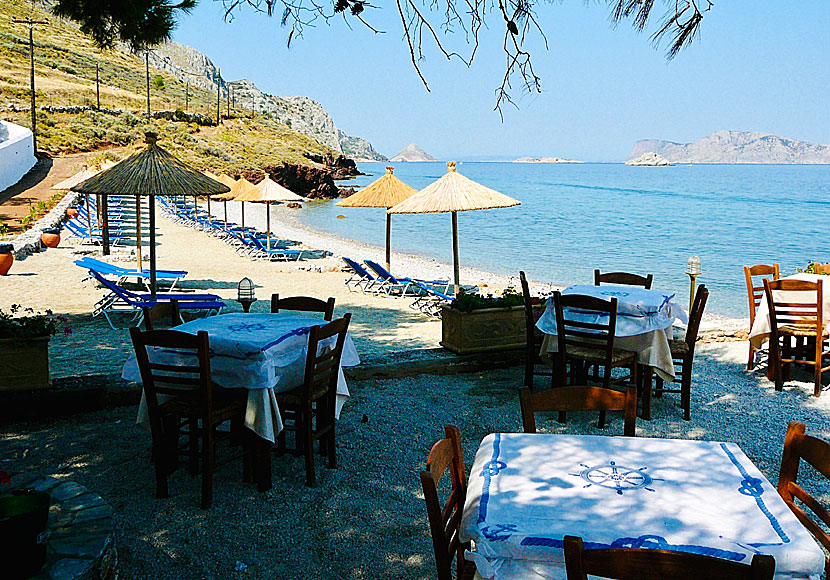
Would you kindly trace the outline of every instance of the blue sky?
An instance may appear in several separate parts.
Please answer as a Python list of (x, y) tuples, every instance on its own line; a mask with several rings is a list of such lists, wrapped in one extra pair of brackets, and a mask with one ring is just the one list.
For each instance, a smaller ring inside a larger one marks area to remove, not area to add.
[[(221, 1), (201, 0), (192, 15), (182, 17), (173, 39), (205, 52), (230, 80), (248, 78), (266, 92), (278, 95), (302, 95), (316, 99), (333, 115), (336, 125), (348, 133), (368, 138), (379, 151), (389, 156), (413, 142), (440, 159), (512, 158), (520, 155), (568, 157), (589, 161), (624, 160), (636, 140), (649, 137), (688, 143), (720, 129), (766, 132), (817, 143), (830, 143), (830, 11), (826, 0), (807, 0), (796, 2), (718, 1), (704, 19), (701, 38), (671, 62), (666, 62), (663, 49), (653, 49), (646, 34), (637, 34), (629, 25), (611, 26), (605, 2), (541, 2), (538, 14), (549, 43), (548, 51), (538, 42), (531, 43), (536, 71), (542, 80), (542, 94), (512, 93), (519, 108), (505, 107), (504, 123), (493, 109), (506, 60), (501, 49), (501, 22), (495, 13), (472, 68), (457, 61), (449, 62), (428, 46), (426, 60), (420, 63), (432, 91), (427, 93), (414, 71), (393, 3), (366, 12), (366, 18), (385, 33), (376, 35), (355, 21), (350, 29), (340, 17), (307, 30), (287, 48), (287, 30), (280, 27), (279, 17), (268, 17), (243, 8), (230, 23), (224, 21)], [(450, 46), (460, 51), (465, 47), (461, 33), (448, 38)], [(658, 1), (653, 18), (655, 25), (665, 8)]]

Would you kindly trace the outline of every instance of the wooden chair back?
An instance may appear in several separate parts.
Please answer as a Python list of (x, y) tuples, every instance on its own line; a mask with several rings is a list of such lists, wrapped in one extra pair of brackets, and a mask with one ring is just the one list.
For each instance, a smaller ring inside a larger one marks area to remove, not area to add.
[(709, 292), (705, 285), (700, 285), (697, 289), (691, 312), (689, 314), (689, 320), (686, 331), (685, 340), (690, 354), (693, 358), (695, 345), (697, 338), (704, 310), (709, 296)]
[(280, 298), (279, 293), (273, 293), (271, 299), (271, 313), (277, 313), (281, 310), (287, 310), (307, 312), (316, 312), (323, 313), (323, 319), (327, 321), (333, 320), (335, 304), (335, 297), (330, 297), (326, 300), (305, 296), (299, 296)]
[[(613, 297), (609, 300), (583, 295), (573, 294), (563, 295), (558, 290), (553, 293), (556, 322), (558, 349), (556, 355), (561, 363), (553, 366), (560, 372), (559, 385), (567, 384), (566, 375), (568, 351), (573, 348), (584, 348), (602, 351), (604, 355), (604, 387), (610, 387), (617, 314), (617, 299)], [(596, 314), (594, 322), (578, 320), (580, 315), (584, 315), (586, 311)]]
[(535, 413), (555, 411), (563, 412), (568, 411), (594, 410), (607, 411), (624, 411), (624, 435), (634, 437), (636, 433), (637, 389), (636, 385), (628, 385), (624, 393), (613, 389), (591, 386), (573, 386), (557, 387), (533, 393), (527, 386), (520, 389), (520, 403), (524, 433), (536, 433)]
[[(770, 319), (771, 345), (778, 345), (778, 328), (783, 325), (792, 325), (807, 329), (814, 329), (817, 337), (821, 337), (823, 329), (823, 291), (821, 282), (782, 279), (776, 280), (763, 279)], [(786, 303), (781, 299), (777, 299), (773, 293), (777, 291), (792, 293), (801, 293), (798, 297), (788, 296)]]
[[(806, 427), (804, 423), (794, 421), (789, 423), (785, 440), (777, 489), (782, 498), (805, 527), (826, 550), (830, 550), (830, 537), (823, 527), (807, 514), (802, 505), (811, 510), (825, 526), (830, 527), (830, 513), (812, 496), (805, 491), (797, 482), (800, 463), (803, 459), (824, 477), (830, 479), (830, 443), (814, 437), (806, 435)], [(825, 557), (825, 572), (830, 568), (830, 559)], [(797, 499), (801, 505), (796, 504)]]
[[(469, 543), (461, 543), (459, 536), (459, 530), (466, 497), (467, 486), (466, 471), (461, 444), (460, 430), (454, 426), (445, 426), (445, 437), (434, 444), (428, 456), (426, 468), (420, 474), (434, 549), (438, 580), (452, 580), (452, 562), (455, 557), (457, 568), (457, 578), (461, 578), (465, 567), (474, 565), (464, 560), (464, 550), (470, 548)], [(438, 486), (448, 469), (451, 480), (451, 492), (442, 505), (438, 493)]]
[(773, 580), (776, 562), (772, 556), (755, 554), (749, 565), (720, 558), (692, 553), (654, 549), (632, 548), (585, 549), (581, 538), (567, 535), (564, 539), (564, 546), (567, 580), (587, 580), (588, 575), (605, 578), (623, 580)]
[(601, 283), (612, 284), (627, 285), (636, 286), (640, 286), (650, 290), (653, 282), (653, 275), (641, 276), (636, 274), (624, 272), (615, 272), (601, 273), (599, 269), (594, 269), (594, 285), (600, 287)]
[(146, 306), (142, 307), (145, 330), (150, 331), (155, 330), (155, 322), (162, 319), (169, 319), (171, 328), (177, 326), (183, 323), (181, 316), (178, 300), (174, 299), (166, 302), (159, 302), (151, 307)]
[[(207, 331), (200, 331), (196, 335), (174, 330), (166, 330), (142, 331), (137, 328), (129, 328), (139, 368), (152, 430), (155, 437), (162, 434), (162, 428), (159, 407), (159, 395), (169, 395), (187, 398), (199, 405), (205, 417), (209, 416), (212, 405), (212, 388), (209, 339)], [(188, 361), (182, 364), (172, 364), (151, 362), (150, 349), (157, 349), (176, 352), (176, 356), (182, 357)]]
[[(764, 296), (763, 278), (770, 278), (777, 281), (779, 277), (779, 264), (775, 263), (772, 265), (765, 265), (743, 266), (744, 270), (749, 302), (750, 328), (754, 322), (757, 308)], [(753, 278), (760, 278), (757, 281)]]
[[(307, 406), (320, 396), (313, 396), (323, 391), (336, 392), (342, 354), (351, 314), (347, 313), (341, 318), (333, 321), (323, 326), (314, 326), (310, 328), (302, 394), (303, 404)], [(335, 397), (330, 395), (327, 399), (331, 408), (322, 414), (334, 421), (334, 411)], [(329, 344), (334, 337), (334, 346)]]
[(812, 267), (813, 273), (818, 274), (825, 275), (830, 274), (830, 263), (826, 263), (822, 264), (823, 263), (813, 262)]
[(526, 276), (524, 272), (520, 271), (519, 273), (522, 290), (525, 319), (526, 333), (525, 364), (525, 386), (532, 386), (533, 382), (533, 375), (540, 375), (549, 376), (552, 374), (548, 371), (534, 371), (536, 364), (544, 362), (540, 359), (540, 352), (544, 337), (542, 333), (537, 330), (535, 325), (537, 320), (534, 315), (532, 298)]

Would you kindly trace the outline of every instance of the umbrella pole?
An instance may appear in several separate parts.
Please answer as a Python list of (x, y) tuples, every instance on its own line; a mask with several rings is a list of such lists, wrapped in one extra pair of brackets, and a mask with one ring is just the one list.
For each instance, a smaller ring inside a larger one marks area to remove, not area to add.
[(271, 248), (270, 245), (270, 238), (271, 240), (270, 233), (270, 202), (266, 202), (266, 213), (267, 235), (267, 249), (269, 252)]
[(92, 233), (91, 220), (90, 200), (89, 194), (86, 194), (86, 198), (87, 220), (88, 232), (91, 236)]
[(107, 196), (102, 194), (100, 207), (102, 214), (102, 242), (103, 248), (102, 253), (106, 256), (110, 254), (109, 226), (108, 222), (107, 203)]
[(391, 259), (391, 214), (387, 213), (386, 216), (386, 269), (391, 272), (391, 267), (390, 263)]
[(141, 219), (141, 208), (140, 197), (136, 195), (136, 253), (138, 266), (138, 270), (142, 271), (142, 242)]
[(457, 212), (452, 212), (452, 224), (453, 246), (454, 283), (454, 294), (457, 296), (461, 288), (460, 283), (459, 248), (458, 243), (458, 233)]
[(207, 199), (207, 212), (208, 214), (207, 219), (209, 223), (211, 220), (211, 215), (210, 200), (210, 196), (208, 196)]
[(227, 231), (228, 222), (227, 205), (227, 201), (223, 201), (224, 209), (224, 216), (225, 228)]
[(245, 222), (245, 207), (244, 203), (246, 202), (241, 202), (241, 226), (243, 230), (243, 234), (244, 236)]
[(156, 278), (156, 258), (155, 235), (155, 219), (154, 196), (150, 195), (148, 201), (149, 220), (150, 242), (150, 279), (151, 301), (155, 302), (156, 298), (157, 285)]

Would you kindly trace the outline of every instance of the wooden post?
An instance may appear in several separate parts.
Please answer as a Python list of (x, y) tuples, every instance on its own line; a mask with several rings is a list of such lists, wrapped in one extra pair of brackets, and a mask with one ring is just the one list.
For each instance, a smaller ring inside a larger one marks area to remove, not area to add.
[(190, 80), (186, 81), (186, 96), (185, 111), (188, 112), (189, 110), (189, 81)]
[(151, 300), (155, 302), (157, 289), (156, 274), (156, 260), (155, 237), (155, 219), (154, 196), (150, 195), (148, 199), (149, 222), (150, 240), (150, 276)]
[(149, 67), (149, 49), (146, 49), (145, 53), (146, 69), (146, 89), (147, 111), (147, 115), (148, 119), (151, 118), (150, 88)]
[(457, 212), (453, 211), (452, 214), (452, 225), (453, 247), (454, 282), (454, 294), (457, 296), (461, 288), (460, 283), (459, 248), (458, 241), (458, 233)]
[(97, 109), (101, 109), (100, 101), (99, 66), (98, 62), (97, 64), (96, 62), (96, 95)]
[(30, 90), (31, 128), (33, 139), (33, 153), (37, 155), (37, 137), (36, 104), (35, 71), (34, 68), (34, 56), (33, 29), (36, 24), (47, 24), (49, 20), (32, 20), (31, 18), (23, 19), (18, 19), (14, 18), (12, 22), (17, 23), (27, 24), (29, 28), (30, 69)]
[(386, 269), (391, 272), (391, 215), (387, 211), (386, 218)]
[(102, 225), (102, 245), (103, 247), (102, 252), (104, 256), (110, 255), (109, 231), (107, 205), (107, 195), (102, 195), (100, 205), (102, 213), (101, 223)]
[(221, 92), (221, 70), (217, 68), (217, 96), (216, 119), (216, 123), (218, 127), (221, 123), (220, 114)]
[(267, 234), (267, 249), (269, 252), (271, 248), (270, 243), (271, 238), (270, 233), (270, 206), (271, 206), (270, 202), (266, 202), (266, 212)]
[(230, 116), (230, 91), (228, 88), (226, 91), (226, 102), (227, 114), (226, 116), (229, 120)]
[(140, 197), (136, 195), (136, 253), (138, 266), (138, 270), (142, 271), (142, 242), (141, 219), (141, 206)]

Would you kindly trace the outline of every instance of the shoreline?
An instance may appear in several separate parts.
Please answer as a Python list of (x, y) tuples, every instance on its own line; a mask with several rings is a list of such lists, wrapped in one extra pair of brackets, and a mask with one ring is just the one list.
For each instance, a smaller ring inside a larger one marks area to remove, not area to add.
[[(334, 256), (328, 260), (335, 260), (342, 265), (341, 257), (346, 256), (361, 262), (366, 259), (371, 259), (383, 264), (385, 260), (385, 248), (372, 244), (339, 236), (301, 224), (290, 212), (304, 211), (273, 205), (271, 209), (271, 231), (280, 237), (301, 241), (304, 246), (332, 251)], [(400, 252), (392, 250), (392, 274), (429, 279), (452, 279), (453, 264), (423, 255)], [(461, 264), (461, 283), (477, 283), (482, 293), (499, 292), (511, 285), (521, 292), (518, 273), (511, 275), (492, 272)], [(710, 313), (704, 313), (701, 331), (719, 330), (729, 332), (749, 330), (749, 318), (736, 318)], [(265, 231), (265, 210), (258, 204), (246, 204), (246, 224)], [(529, 280), (532, 293), (546, 295), (576, 282), (556, 283)], [(228, 201), (228, 220), (239, 223), (241, 203)], [(225, 218), (222, 203), (211, 204), (211, 215), (221, 219)], [(299, 263), (306, 269), (314, 269), (318, 259)], [(202, 203), (201, 208), (206, 210), (206, 206)]]

